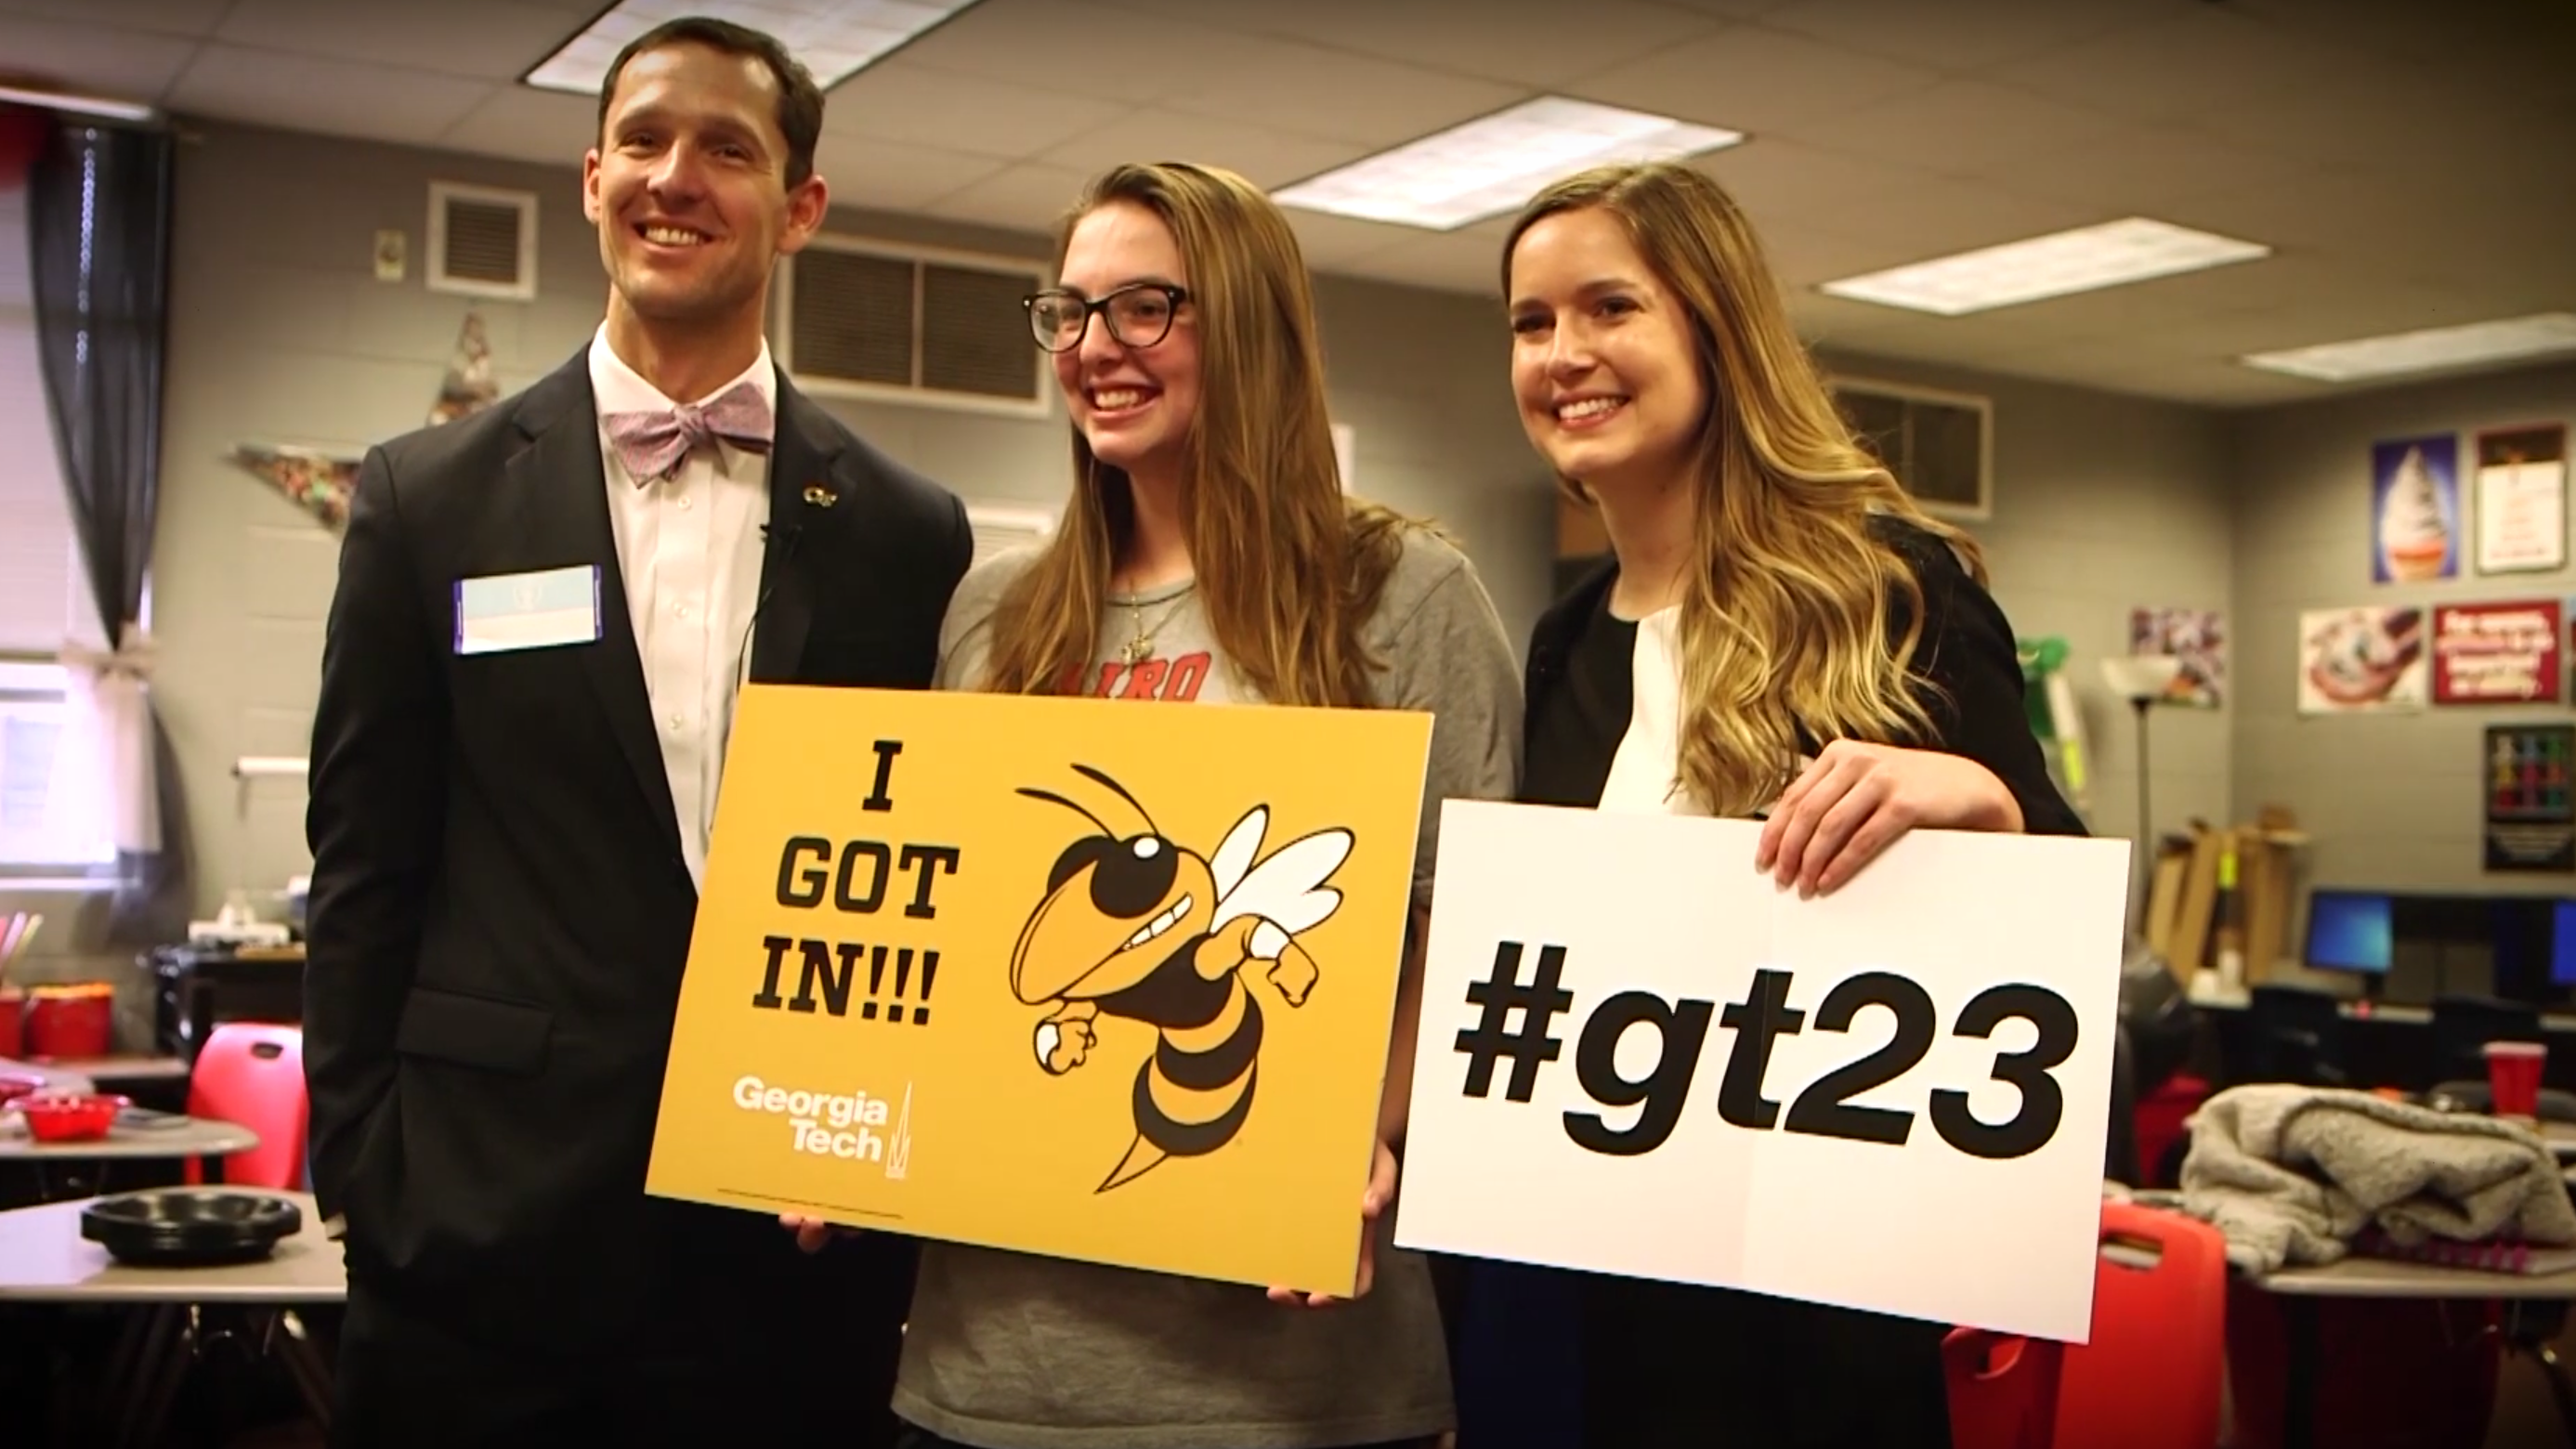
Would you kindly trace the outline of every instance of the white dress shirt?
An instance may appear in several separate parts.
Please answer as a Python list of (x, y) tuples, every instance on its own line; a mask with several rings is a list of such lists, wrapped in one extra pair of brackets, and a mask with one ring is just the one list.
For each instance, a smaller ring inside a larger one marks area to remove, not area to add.
[[(639, 486), (608, 441), (605, 413), (669, 409), (675, 404), (614, 355), (603, 324), (589, 352), (612, 529), (630, 615), (688, 870), (701, 889), (736, 689), (747, 668), (748, 638), (758, 599), (768, 505), (768, 457), (722, 443), (694, 448), (670, 477)], [(752, 366), (691, 403), (701, 405), (741, 382), (750, 381), (775, 410), (775, 373), (765, 341)]]

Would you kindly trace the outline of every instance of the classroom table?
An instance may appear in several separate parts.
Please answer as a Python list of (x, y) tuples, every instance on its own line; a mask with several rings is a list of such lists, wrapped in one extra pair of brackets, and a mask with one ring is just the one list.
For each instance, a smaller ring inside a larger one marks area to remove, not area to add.
[(105, 1406), (116, 1414), (119, 1436), (139, 1444), (153, 1441), (191, 1358), (188, 1335), (197, 1331), (200, 1308), (228, 1304), (253, 1314), (253, 1331), (276, 1350), (315, 1421), (328, 1425), (330, 1370), (298, 1328), (280, 1328), (278, 1312), (296, 1305), (339, 1304), (346, 1300), (346, 1275), (340, 1244), (325, 1236), (314, 1198), (308, 1193), (242, 1188), (229, 1190), (285, 1198), (299, 1207), (301, 1225), (264, 1260), (241, 1264), (184, 1268), (128, 1266), (81, 1236), (81, 1212), (96, 1198), (47, 1204), (0, 1213), (0, 1303), (131, 1306), (137, 1309), (106, 1372)]
[(141, 1127), (118, 1123), (101, 1139), (49, 1142), (36, 1140), (13, 1114), (0, 1125), (0, 1163), (154, 1159), (226, 1156), (256, 1148), (261, 1140), (256, 1132), (238, 1124), (213, 1119), (184, 1118), (165, 1126)]
[(94, 1079), (77, 1069), (55, 1064), (39, 1064), (0, 1056), (0, 1077), (23, 1077), (36, 1079), (42, 1083), (41, 1090), (56, 1092), (83, 1094), (96, 1091)]
[(2354, 1254), (2328, 1265), (2295, 1267), (2246, 1276), (2248, 1283), (2282, 1299), (2288, 1332), (2282, 1449), (2311, 1449), (2318, 1373), (2316, 1303), (2327, 1298), (2436, 1300), (2505, 1305), (2504, 1342), (2508, 1350), (2529, 1353), (2541, 1367), (2563, 1428), (2576, 1444), (2576, 1394), (2563, 1369), (2544, 1350), (2565, 1320), (2567, 1305), (2576, 1301), (2576, 1269), (2546, 1274), (2520, 1274), (2463, 1268)]

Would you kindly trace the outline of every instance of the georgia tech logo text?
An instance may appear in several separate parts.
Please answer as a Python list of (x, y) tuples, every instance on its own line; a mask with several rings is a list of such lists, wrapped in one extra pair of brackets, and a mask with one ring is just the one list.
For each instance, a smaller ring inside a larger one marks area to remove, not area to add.
[(787, 1117), (796, 1151), (882, 1165), (890, 1179), (905, 1177), (909, 1154), (912, 1089), (906, 1083), (899, 1108), (862, 1090), (848, 1093), (818, 1092), (765, 1084), (757, 1075), (743, 1075), (732, 1084), (731, 1099), (737, 1110)]
[(1049, 872), (1045, 895), (1024, 923), (1011, 960), (1011, 986), (1022, 1003), (1056, 1007), (1035, 1028), (1035, 1053), (1044, 1071), (1060, 1075), (1084, 1063), (1097, 1040), (1099, 1016), (1131, 1020), (1156, 1028), (1156, 1046), (1137, 1071), (1130, 1104), (1136, 1138), (1096, 1192), (1133, 1181), (1168, 1157), (1205, 1156), (1232, 1141), (1250, 1115), (1264, 1030), (1263, 1012), (1241, 969), (1257, 962), (1288, 1007), (1303, 1006), (1319, 979), (1318, 967), (1296, 939), (1334, 914), (1342, 895), (1325, 886), (1353, 848), (1353, 832), (1335, 827), (1305, 835), (1255, 864), (1268, 823), (1266, 806), (1250, 808), (1208, 858), (1165, 837), (1136, 798), (1102, 771), (1076, 763), (1074, 771), (1112, 791), (1134, 820), (1124, 833), (1063, 794), (1023, 786), (1017, 793), (1065, 807), (1099, 828), (1068, 843)]

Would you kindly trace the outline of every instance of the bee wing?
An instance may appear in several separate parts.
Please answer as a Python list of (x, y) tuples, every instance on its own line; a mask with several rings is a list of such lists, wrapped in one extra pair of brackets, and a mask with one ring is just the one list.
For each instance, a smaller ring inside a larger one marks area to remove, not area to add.
[(1239, 886), (1251, 867), (1266, 830), (1267, 806), (1255, 806), (1244, 815), (1229, 832), (1210, 861), (1210, 868), (1220, 909), (1223, 903)]
[(1339, 906), (1342, 893), (1325, 885), (1349, 854), (1355, 839), (1348, 829), (1333, 828), (1307, 835), (1279, 849), (1250, 870), (1233, 890), (1221, 892), (1211, 930), (1239, 916), (1255, 916), (1293, 935), (1306, 931), (1328, 918)]

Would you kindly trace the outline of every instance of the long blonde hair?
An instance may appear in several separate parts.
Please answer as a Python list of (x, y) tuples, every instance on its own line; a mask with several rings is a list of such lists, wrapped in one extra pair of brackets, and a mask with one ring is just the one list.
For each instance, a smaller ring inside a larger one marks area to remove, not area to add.
[[(1244, 178), (1220, 168), (1169, 162), (1121, 165), (1094, 179), (1061, 227), (1058, 267), (1078, 221), (1101, 206), (1124, 202), (1147, 207), (1172, 231), (1183, 260), (1200, 337), (1201, 399), (1188, 442), (1182, 518), (1201, 603), (1217, 646), (1262, 698), (1276, 704), (1358, 706), (1370, 703), (1369, 658), (1359, 635), (1401, 550), (1402, 516), (1343, 493), (1334, 456), (1310, 282), (1295, 235), (1273, 202)], [(1043, 694), (1091, 662), (1113, 562), (1134, 528), (1133, 486), (1123, 470), (1098, 461), (1078, 427), (1072, 433), (1074, 487), (1060, 529), (997, 606), (988, 689)]]
[[(1505, 294), (1518, 241), (1529, 227), (1553, 214), (1595, 207), (1616, 218), (1639, 253), (1687, 314), (1706, 405), (1693, 446), (1694, 508), (1679, 614), (1683, 724), (1678, 746), (1680, 785), (1718, 815), (1739, 815), (1764, 809), (1792, 776), (1801, 735), (1924, 744), (1935, 727), (1910, 665), (1923, 633), (1924, 595), (1912, 564), (1878, 520), (1902, 521), (1949, 546), (1980, 586), (1987, 576), (1974, 540), (1923, 513), (1888, 470), (1858, 443), (1792, 326), (1756, 234), (1732, 198), (1709, 176), (1679, 164), (1652, 163), (1597, 167), (1544, 188), (1518, 215), (1502, 253)], [(1891, 604), (1902, 604), (1903, 634), (1892, 638)], [(1590, 498), (1578, 479), (1559, 480), (1581, 500)]]

